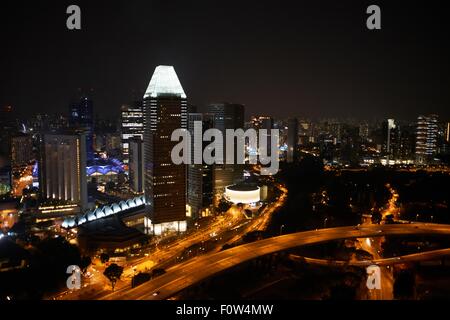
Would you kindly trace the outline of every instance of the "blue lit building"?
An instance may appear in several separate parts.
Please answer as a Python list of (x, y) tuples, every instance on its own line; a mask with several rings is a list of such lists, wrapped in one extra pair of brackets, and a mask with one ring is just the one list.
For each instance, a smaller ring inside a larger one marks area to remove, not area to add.
[(92, 181), (92, 178), (95, 178), (97, 182), (102, 183), (111, 181), (116, 182), (120, 174), (125, 174), (123, 163), (119, 160), (114, 158), (101, 159), (103, 158), (95, 158), (87, 161), (87, 165), (86, 172), (88, 181)]

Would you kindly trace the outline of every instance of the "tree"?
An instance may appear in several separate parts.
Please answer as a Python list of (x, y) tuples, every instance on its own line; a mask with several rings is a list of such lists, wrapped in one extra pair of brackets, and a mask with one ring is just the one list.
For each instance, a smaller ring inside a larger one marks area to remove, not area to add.
[(71, 265), (80, 265), (81, 260), (81, 256), (78, 248), (70, 243), (62, 237), (58, 237), (56, 238), (47, 238), (43, 240), (36, 245), (36, 252), (33, 256), (33, 264), (36, 277), (33, 281), (35, 287), (39, 288), (44, 291), (64, 286), (67, 278), (66, 271), (67, 267)]
[(123, 267), (117, 265), (117, 264), (114, 263), (112, 264), (106, 268), (103, 274), (110, 280), (112, 288), (112, 291), (114, 291), (114, 288), (116, 283), (120, 278), (123, 272)]
[(221, 212), (225, 212), (229, 210), (231, 208), (231, 204), (230, 204), (227, 202), (223, 200), (221, 201), (220, 202), (218, 206), (218, 211)]
[(83, 273), (85, 273), (87, 269), (91, 263), (92, 262), (90, 257), (88, 256), (84, 256), (81, 258), (80, 267)]
[(110, 258), (108, 254), (104, 253), (101, 253), (100, 258), (100, 259), (103, 264), (109, 261), (109, 257)]
[(374, 209), (371, 216), (371, 220), (373, 224), (380, 224), (380, 223), (382, 220), (382, 216), (379, 210), (378, 209)]

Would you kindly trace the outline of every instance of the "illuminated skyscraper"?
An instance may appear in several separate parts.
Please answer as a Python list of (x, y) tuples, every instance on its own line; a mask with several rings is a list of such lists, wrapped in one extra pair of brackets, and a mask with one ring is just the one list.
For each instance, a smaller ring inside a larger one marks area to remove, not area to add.
[(146, 219), (145, 226), (148, 231), (158, 235), (167, 230), (185, 231), (186, 227), (186, 174), (185, 165), (175, 165), (171, 158), (171, 151), (178, 142), (171, 142), (171, 135), (175, 129), (187, 129), (187, 99), (173, 66), (158, 66), (155, 70), (143, 99), (143, 104), (145, 112), (144, 125), (145, 184), (145, 194), (149, 207), (149, 213), (150, 219)]
[(122, 148), (122, 152), (124, 163), (128, 163), (129, 143), (129, 139), (134, 137), (138, 137), (142, 140), (143, 139), (144, 125), (144, 115), (141, 101), (136, 101), (133, 106), (124, 105), (121, 109), (121, 130)]
[[(243, 105), (226, 103), (219, 103), (217, 104), (212, 104), (208, 106), (208, 114), (212, 117), (214, 128), (220, 130), (222, 133), (224, 140), (217, 143), (217, 146), (223, 148), (223, 152), (224, 162), (226, 162), (226, 150), (225, 145), (226, 129), (244, 129), (244, 115), (245, 109)], [(216, 201), (225, 192), (225, 188), (238, 182), (243, 180), (243, 171), (244, 165), (240, 164), (236, 164), (236, 160), (233, 164), (224, 164), (222, 165), (218, 164), (214, 165), (214, 188), (216, 197)], [(236, 149), (234, 154), (237, 154)]]
[(133, 137), (128, 140), (129, 146), (129, 180), (131, 189), (135, 192), (140, 193), (144, 191), (144, 166), (143, 143), (140, 137)]
[(273, 128), (274, 121), (272, 117), (268, 116), (253, 116), (251, 119), (251, 123), (253, 128), (256, 130), (262, 129), (266, 129), (269, 130)]
[(416, 148), (415, 150), (417, 163), (424, 164), (428, 162), (437, 151), (438, 129), (438, 115), (430, 115), (428, 116), (419, 116), (417, 120), (416, 135)]
[[(189, 206), (191, 216), (194, 220), (200, 217), (209, 215), (212, 212), (210, 207), (213, 203), (213, 197), (214, 193), (213, 186), (213, 166), (205, 164), (194, 164), (194, 153), (191, 151), (191, 164), (187, 166), (187, 203)], [(194, 150), (194, 122), (202, 122), (202, 134), (208, 129), (212, 128), (212, 119), (200, 113), (188, 113), (188, 129), (191, 135), (191, 150)], [(203, 142), (201, 146), (203, 150), (210, 142)]]
[(450, 143), (450, 122), (448, 122), (446, 123), (445, 136), (445, 141), (448, 143)]
[(389, 164), (389, 161), (395, 159), (396, 149), (398, 149), (399, 137), (399, 129), (394, 119), (387, 119), (387, 121), (383, 122), (383, 152), (386, 156), (387, 164)]
[(19, 168), (24, 167), (29, 164), (34, 157), (33, 152), (33, 146), (32, 139), (31, 135), (25, 134), (17, 134), (11, 138), (11, 165), (13, 168)]
[(365, 142), (369, 139), (369, 127), (368, 123), (362, 123), (360, 124), (359, 125), (359, 137), (361, 137), (362, 141)]
[(266, 116), (260, 116), (256, 117), (252, 117), (251, 122), (252, 124), (252, 128), (256, 130), (258, 134), (258, 138), (259, 136), (259, 130), (261, 129), (266, 130), (267, 143), (266, 148), (267, 155), (270, 156), (271, 154), (271, 131), (274, 127), (274, 121), (272, 117)]
[(88, 204), (86, 174), (86, 138), (84, 133), (80, 134), (47, 134), (43, 136), (43, 140), (41, 148), (40, 169), (40, 180), (41, 196), (46, 199), (58, 200), (64, 203), (78, 204), (82, 212), (86, 209)]

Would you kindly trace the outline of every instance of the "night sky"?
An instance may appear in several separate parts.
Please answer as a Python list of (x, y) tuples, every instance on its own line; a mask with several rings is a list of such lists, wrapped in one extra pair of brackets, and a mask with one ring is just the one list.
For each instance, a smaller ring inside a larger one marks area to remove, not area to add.
[[(253, 1), (215, 1), (211, 0), (173, 1), (80, 1), (34, 1), (0, 1), (0, 105), (12, 105), (21, 117), (38, 112), (67, 113), (70, 100), (77, 95), (78, 89), (93, 90), (95, 113), (106, 118), (118, 115), (120, 106), (142, 96), (156, 65), (164, 64), (174, 66), (191, 104), (202, 106), (214, 102), (226, 101), (246, 104), (246, 115), (267, 114), (282, 118), (290, 116), (380, 118), (414, 119), (418, 114), (436, 112), (445, 120), (450, 119), (450, 60), (448, 17), (443, 1), (423, 1), (419, 3), (401, 0), (379, 1), (348, 0), (334, 1), (309, 0)], [(380, 5), (382, 12), (382, 31), (369, 31), (366, 27), (366, 7), (371, 4)], [(69, 31), (66, 27), (66, 7), (71, 4), (80, 5), (82, 13), (82, 31)]]

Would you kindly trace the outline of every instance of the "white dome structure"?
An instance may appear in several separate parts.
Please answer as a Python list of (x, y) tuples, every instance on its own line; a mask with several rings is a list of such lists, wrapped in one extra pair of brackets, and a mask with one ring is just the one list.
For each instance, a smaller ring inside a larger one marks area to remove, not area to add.
[(260, 187), (248, 184), (237, 184), (239, 185), (234, 185), (226, 187), (225, 194), (225, 198), (229, 201), (235, 204), (241, 203), (244, 204), (250, 204), (255, 203), (260, 201)]

